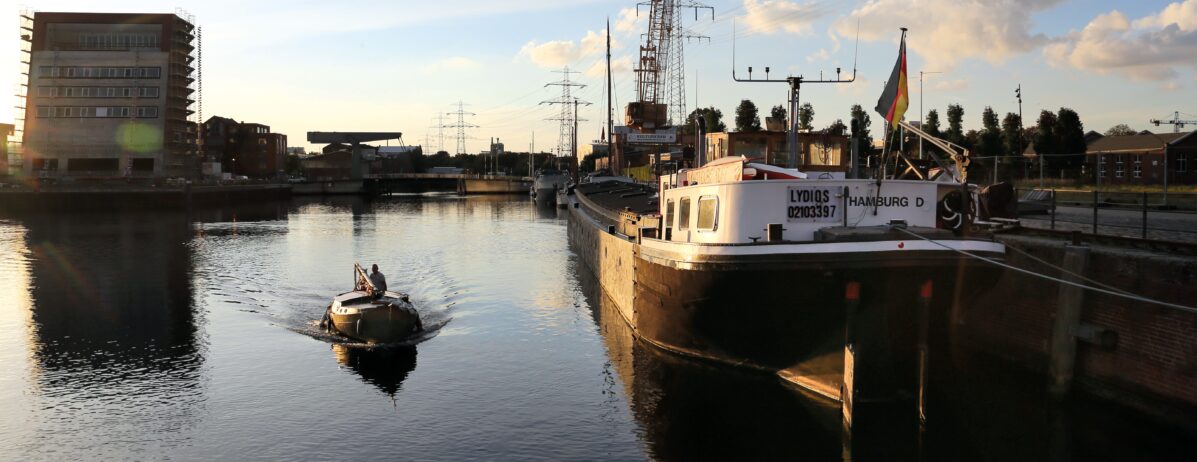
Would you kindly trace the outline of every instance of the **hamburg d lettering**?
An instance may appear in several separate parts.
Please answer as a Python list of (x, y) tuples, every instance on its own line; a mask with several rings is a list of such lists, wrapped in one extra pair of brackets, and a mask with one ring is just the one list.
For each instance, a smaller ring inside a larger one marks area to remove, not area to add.
[[(884, 196), (880, 197), (872, 196), (850, 196), (848, 199), (848, 205), (855, 207), (909, 207), (910, 201), (908, 197), (896, 196)], [(916, 198), (916, 206), (921, 207), (923, 202), (923, 198)]]

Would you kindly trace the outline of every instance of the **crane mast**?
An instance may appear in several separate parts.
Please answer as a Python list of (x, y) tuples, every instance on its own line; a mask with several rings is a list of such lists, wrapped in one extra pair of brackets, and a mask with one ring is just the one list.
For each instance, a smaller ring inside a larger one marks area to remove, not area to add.
[(663, 64), (669, 62), (670, 41), (672, 37), (673, 19), (676, 9), (674, 0), (652, 0), (647, 2), (649, 7), (649, 23), (644, 45), (640, 45), (640, 58), (638, 67), (634, 70), (637, 75), (637, 101), (629, 102), (625, 116), (625, 124), (638, 130), (659, 128), (668, 125), (667, 106), (660, 101)]

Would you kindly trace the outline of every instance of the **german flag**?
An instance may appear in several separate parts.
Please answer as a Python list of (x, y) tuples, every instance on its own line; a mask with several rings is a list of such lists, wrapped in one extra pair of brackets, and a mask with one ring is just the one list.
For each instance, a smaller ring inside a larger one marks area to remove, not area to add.
[(891, 130), (897, 128), (897, 124), (902, 118), (908, 107), (909, 97), (907, 83), (906, 54), (905, 37), (907, 28), (902, 28), (902, 34), (899, 55), (883, 93), (878, 101), (875, 110), (885, 118), (891, 125)]

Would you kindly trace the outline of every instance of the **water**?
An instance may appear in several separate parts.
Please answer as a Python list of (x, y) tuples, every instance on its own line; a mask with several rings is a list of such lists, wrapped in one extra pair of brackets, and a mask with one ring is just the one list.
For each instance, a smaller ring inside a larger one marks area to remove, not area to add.
[[(824, 460), (983, 459), (1165, 458), (1194, 451), (1188, 440), (1089, 405), (1054, 407), (1015, 373), (947, 374), (925, 433), (904, 421), (883, 420), (879, 430), (843, 431), (838, 406), (783, 386), (778, 380), (683, 360), (638, 344), (568, 246), (564, 219), (554, 209), (538, 209), (525, 198), (425, 195), (387, 198), (368, 204), (356, 199), (301, 200), (192, 214), (86, 213), (63, 216), (35, 215), (0, 218), (0, 439), (0, 460), (77, 459), (363, 459), (672, 460), (760, 458)], [(352, 286), (352, 263), (379, 264), (391, 287), (408, 292), (431, 330), (412, 344), (375, 349), (324, 334), (316, 325), (331, 296)]]

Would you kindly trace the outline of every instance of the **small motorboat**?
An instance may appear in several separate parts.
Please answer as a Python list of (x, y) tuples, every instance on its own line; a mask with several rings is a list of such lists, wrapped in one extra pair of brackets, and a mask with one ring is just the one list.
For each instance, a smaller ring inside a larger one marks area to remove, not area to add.
[(396, 292), (379, 290), (373, 285), (360, 265), (354, 264), (355, 286), (353, 291), (336, 295), (326, 310), (321, 326), (330, 331), (334, 331), (348, 337), (369, 343), (387, 343), (403, 340), (424, 329), (418, 314), (410, 302), (407, 294)]

